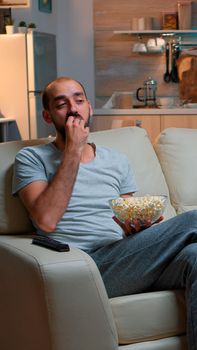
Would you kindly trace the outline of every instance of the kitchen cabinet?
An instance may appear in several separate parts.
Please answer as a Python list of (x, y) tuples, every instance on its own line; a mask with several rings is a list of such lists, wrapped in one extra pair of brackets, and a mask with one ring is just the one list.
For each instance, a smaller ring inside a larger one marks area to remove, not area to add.
[(197, 128), (197, 115), (190, 115), (184, 114), (186, 115), (162, 115), (160, 116), (161, 120), (161, 131), (167, 128), (173, 127), (184, 128)]
[(95, 113), (93, 118), (93, 122), (91, 126), (91, 131), (95, 131), (131, 126), (137, 126), (142, 127), (147, 130), (147, 132), (152, 143), (153, 143), (160, 132), (167, 128), (173, 127), (180, 128), (197, 128), (197, 109), (183, 109), (159, 109), (137, 109), (123, 110), (121, 113), (120, 110), (114, 109), (104, 111), (103, 109), (99, 109), (95, 110)]
[(93, 118), (93, 122), (91, 126), (91, 131), (95, 131), (102, 130), (117, 128), (131, 126), (137, 126), (142, 127), (146, 129), (150, 139), (152, 143), (160, 132), (160, 115), (147, 115), (133, 116), (117, 115), (119, 116), (113, 115), (95, 115)]

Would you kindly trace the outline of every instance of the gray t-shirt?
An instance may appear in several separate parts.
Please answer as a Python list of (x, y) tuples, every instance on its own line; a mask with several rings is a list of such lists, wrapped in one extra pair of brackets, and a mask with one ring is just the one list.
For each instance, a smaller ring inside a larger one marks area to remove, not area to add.
[[(67, 209), (57, 225), (55, 232), (49, 234), (51, 237), (87, 251), (91, 249), (95, 249), (120, 239), (122, 238), (122, 231), (118, 224), (116, 224), (112, 218), (113, 214), (109, 204), (109, 200), (117, 197), (121, 194), (131, 192), (135, 192), (137, 188), (133, 172), (125, 155), (108, 148), (97, 146), (95, 159), (88, 163), (80, 163), (79, 169), (71, 198)], [(56, 172), (62, 157), (62, 152), (57, 149), (52, 143), (44, 145), (41, 145), (23, 148), (17, 155), (15, 161), (12, 192), (15, 194), (26, 185), (39, 180), (50, 182)], [(38, 227), (37, 230), (38, 234), (44, 234)]]

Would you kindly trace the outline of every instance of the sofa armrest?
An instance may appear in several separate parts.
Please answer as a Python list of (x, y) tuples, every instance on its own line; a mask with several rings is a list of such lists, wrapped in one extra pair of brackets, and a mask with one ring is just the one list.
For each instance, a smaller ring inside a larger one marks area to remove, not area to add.
[(93, 260), (85, 253), (78, 249), (73, 249), (69, 252), (57, 252), (31, 244), (31, 237), (17, 236), (7, 236), (0, 236), (0, 271), (1, 279), (0, 298), (1, 302), (0, 319), (0, 341), (3, 349), (27, 350), (74, 350), (78, 349), (83, 350), (114, 350), (118, 349), (117, 335), (110, 305), (100, 274)]

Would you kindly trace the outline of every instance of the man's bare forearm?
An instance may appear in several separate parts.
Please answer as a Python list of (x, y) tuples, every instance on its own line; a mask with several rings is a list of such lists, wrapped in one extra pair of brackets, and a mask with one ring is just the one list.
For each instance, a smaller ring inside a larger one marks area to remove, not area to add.
[(53, 179), (42, 192), (38, 197), (33, 204), (29, 209), (30, 214), (33, 221), (43, 230), (48, 232), (52, 232), (65, 211), (68, 205), (76, 178), (80, 162), (80, 154), (76, 151), (68, 153), (64, 151), (64, 156), (61, 164), (58, 170)]

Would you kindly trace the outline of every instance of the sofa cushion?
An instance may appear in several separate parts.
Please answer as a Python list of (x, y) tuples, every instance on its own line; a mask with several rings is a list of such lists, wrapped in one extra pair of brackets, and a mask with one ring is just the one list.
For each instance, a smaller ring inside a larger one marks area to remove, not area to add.
[[(106, 130), (98, 132), (94, 132), (90, 134), (90, 141), (93, 141), (98, 144), (114, 148), (126, 154), (133, 166), (139, 188), (139, 195), (150, 194), (165, 194), (169, 196), (168, 188), (158, 160), (152, 145), (145, 130), (138, 127), (127, 127), (116, 129)], [(0, 222), (0, 234), (20, 234), (28, 232), (32, 232), (33, 228), (30, 222), (28, 215), (20, 201), (17, 197), (13, 197), (11, 193), (12, 173), (12, 168), (16, 153), (24, 146), (42, 143), (51, 142), (51, 138), (44, 139), (9, 142), (0, 144)], [(169, 201), (164, 215), (166, 219), (175, 215), (175, 212)]]
[(7, 350), (97, 350), (105, 349), (112, 350), (118, 350), (118, 342), (117, 333), (108, 297), (100, 274), (95, 263), (88, 254), (78, 249), (71, 248), (69, 252), (58, 252), (32, 244), (32, 236), (20, 235), (14, 236), (0, 235), (0, 273), (1, 279), (0, 298), (1, 302), (0, 315), (0, 350)]
[(187, 340), (185, 335), (181, 336), (175, 336), (161, 339), (157, 340), (148, 341), (132, 344), (123, 345), (119, 347), (119, 350), (167, 350), (186, 350), (188, 349), (187, 344)]
[[(96, 132), (92, 132), (90, 136), (90, 140), (96, 143), (104, 146), (111, 147), (126, 154), (134, 170), (139, 190), (138, 195), (144, 195), (149, 194), (154, 195), (165, 194), (169, 196), (169, 192), (161, 167), (149, 138), (145, 129), (137, 127), (125, 127), (123, 128), (119, 128)], [(164, 215), (165, 219), (169, 218), (175, 215), (175, 211), (169, 200)]]
[(184, 291), (163, 291), (146, 293), (117, 297), (110, 300), (119, 338), (119, 344), (124, 344), (135, 343), (158, 339), (184, 334), (186, 330), (186, 308), (185, 306)]
[(12, 181), (13, 165), (16, 153), (23, 147), (34, 144), (50, 142), (52, 138), (48, 138), (44, 139), (34, 140), (8, 142), (0, 144), (0, 234), (20, 234), (34, 231), (28, 216), (28, 215), (21, 202), (18, 197), (13, 197), (11, 192), (12, 188)]
[(178, 213), (193, 209), (197, 209), (197, 169), (197, 129), (174, 128), (170, 128), (163, 131), (159, 136), (154, 146), (166, 179), (169, 188), (172, 205), (173, 205)]

